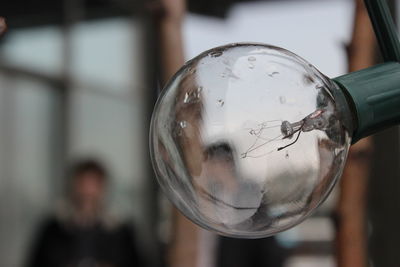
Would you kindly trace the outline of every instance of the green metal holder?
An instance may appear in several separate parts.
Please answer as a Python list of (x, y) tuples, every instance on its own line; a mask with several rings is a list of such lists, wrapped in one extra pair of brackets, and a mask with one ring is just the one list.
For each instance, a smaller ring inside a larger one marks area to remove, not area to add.
[(396, 28), (387, 3), (385, 0), (365, 0), (365, 4), (367, 8), (380, 48), (385, 63), (338, 77), (333, 79), (339, 86), (347, 98), (350, 105), (355, 110), (356, 122), (352, 139), (353, 144), (362, 138), (370, 135), (389, 127), (400, 124), (400, 44)]

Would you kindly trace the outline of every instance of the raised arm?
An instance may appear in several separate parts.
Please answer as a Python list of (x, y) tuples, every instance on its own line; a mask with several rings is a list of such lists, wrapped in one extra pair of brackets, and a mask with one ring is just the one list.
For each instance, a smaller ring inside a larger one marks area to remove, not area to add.
[[(185, 0), (161, 0), (151, 6), (155, 15), (160, 52), (159, 50), (162, 78), (163, 86), (171, 77), (184, 63), (184, 49), (182, 33), (182, 28), (186, 10), (186, 5)], [(172, 267), (196, 267), (198, 258), (198, 243), (199, 231), (198, 227), (181, 214), (174, 206), (172, 209), (172, 219), (171, 238), (169, 245), (167, 259), (168, 265)]]
[(184, 63), (184, 50), (182, 34), (182, 26), (186, 11), (186, 5), (185, 0), (161, 0), (152, 5), (152, 7), (156, 15), (156, 24), (158, 32), (160, 55), (160, 59), (162, 74), (162, 81), (164, 85), (168, 80)]

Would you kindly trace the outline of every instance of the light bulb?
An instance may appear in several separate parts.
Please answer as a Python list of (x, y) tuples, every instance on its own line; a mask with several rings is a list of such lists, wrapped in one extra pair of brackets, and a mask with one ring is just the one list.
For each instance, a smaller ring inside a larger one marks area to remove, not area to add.
[(347, 113), (347, 105), (336, 84), (303, 59), (285, 49), (261, 44), (234, 44), (212, 49), (201, 54), (184, 65), (166, 86), (156, 105), (152, 118), (150, 139), (152, 162), (159, 182), (164, 192), (183, 214), (202, 227), (229, 236), (247, 238), (265, 237), (279, 232), (298, 224), (313, 212), (327, 196), (342, 173), (350, 142), (352, 124)]

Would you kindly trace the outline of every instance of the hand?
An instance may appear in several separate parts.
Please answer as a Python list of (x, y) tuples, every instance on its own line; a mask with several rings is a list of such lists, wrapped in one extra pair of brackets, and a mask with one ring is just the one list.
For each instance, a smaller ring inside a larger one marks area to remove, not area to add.
[(186, 0), (157, 0), (150, 2), (147, 6), (150, 11), (159, 19), (162, 19), (170, 21), (181, 22), (186, 12)]

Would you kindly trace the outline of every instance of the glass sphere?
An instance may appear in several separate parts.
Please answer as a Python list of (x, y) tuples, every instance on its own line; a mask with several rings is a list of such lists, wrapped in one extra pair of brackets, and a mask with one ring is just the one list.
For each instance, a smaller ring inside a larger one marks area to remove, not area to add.
[(157, 102), (152, 118), (150, 140), (152, 162), (159, 182), (164, 192), (182, 213), (200, 226), (227, 236), (250, 238), (266, 237), (289, 228), (301, 222), (326, 198), (342, 172), (350, 142), (349, 134), (335, 96), (338, 90), (335, 84), (303, 59), (285, 49), (261, 44), (233, 44), (208, 50), (186, 63), (170, 81)]

